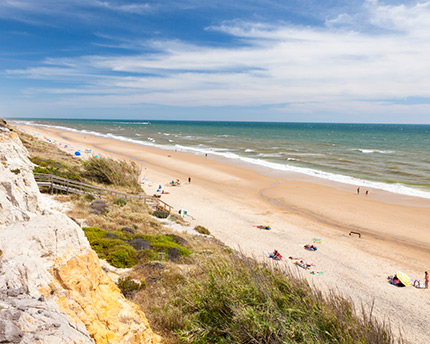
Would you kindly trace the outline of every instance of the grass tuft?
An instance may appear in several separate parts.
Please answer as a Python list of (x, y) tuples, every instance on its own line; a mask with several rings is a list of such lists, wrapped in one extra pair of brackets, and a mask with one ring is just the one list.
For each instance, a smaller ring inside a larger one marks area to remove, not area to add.
[(210, 233), (208, 229), (200, 225), (198, 225), (194, 227), (194, 230), (201, 234), (210, 235)]
[[(152, 304), (150, 319), (154, 329), (160, 332), (172, 342), (195, 343), (395, 343), (394, 339), (389, 328), (362, 314), (357, 314), (351, 302), (335, 294), (324, 295), (320, 292), (310, 287), (306, 281), (295, 276), (289, 271), (267, 263), (261, 263), (237, 253), (230, 254), (217, 252), (213, 258), (200, 258), (198, 266), (180, 279), (173, 276), (159, 287), (164, 289), (163, 300), (156, 300), (157, 288), (152, 292), (150, 287), (145, 292)], [(181, 283), (172, 283), (171, 279), (177, 279)]]
[(82, 175), (88, 179), (100, 183), (117, 186), (128, 187), (136, 190), (137, 191), (141, 191), (139, 180), (141, 170), (135, 162), (127, 162), (123, 160), (115, 160), (110, 158), (100, 157), (101, 158), (92, 157), (83, 162), (83, 170)]

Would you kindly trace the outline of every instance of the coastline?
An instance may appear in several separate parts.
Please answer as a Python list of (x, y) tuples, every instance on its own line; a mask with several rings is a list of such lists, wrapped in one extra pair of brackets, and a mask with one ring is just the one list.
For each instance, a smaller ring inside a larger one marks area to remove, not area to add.
[[(408, 339), (415, 337), (419, 342), (430, 328), (430, 304), (423, 302), (423, 291), (412, 288), (395, 288), (386, 283), (386, 276), (399, 270), (407, 272), (411, 278), (418, 277), (422, 279), (423, 271), (430, 269), (430, 232), (428, 228), (430, 200), (406, 198), (383, 191), (372, 190), (369, 196), (355, 194), (355, 187), (324, 182), (318, 183), (310, 177), (273, 174), (243, 166), (236, 166), (217, 159), (141, 146), (119, 141), (55, 129), (19, 125), (22, 129), (58, 140), (64, 144), (85, 146), (96, 154), (133, 159), (143, 167), (142, 177), (147, 179), (143, 189), (149, 194), (154, 194), (159, 184), (171, 194), (163, 195), (162, 199), (175, 207), (176, 213), (179, 208), (187, 209), (191, 225), (201, 224), (206, 227), (219, 239), (234, 248), (239, 248), (246, 254), (262, 257), (275, 248), (285, 256), (298, 256), (316, 264), (316, 268), (325, 272), (320, 276), (304, 275), (310, 282), (326, 290), (334, 287), (343, 294), (367, 304), (376, 299), (375, 312), (381, 319), (392, 318), (392, 304), (403, 302), (404, 312), (393, 319), (393, 326), (403, 326)], [(310, 242), (313, 237), (323, 238), (317, 253), (303, 250), (303, 244)], [(180, 178), (184, 183), (179, 187), (167, 186), (170, 180)], [(272, 231), (262, 231), (252, 226), (266, 223), (272, 227)], [(361, 239), (348, 235), (351, 230), (359, 231), (364, 235)], [(414, 319), (421, 319), (420, 324), (414, 324)], [(185, 182), (188, 177), (192, 178), (191, 183)], [(340, 282), (333, 285), (332, 280)]]

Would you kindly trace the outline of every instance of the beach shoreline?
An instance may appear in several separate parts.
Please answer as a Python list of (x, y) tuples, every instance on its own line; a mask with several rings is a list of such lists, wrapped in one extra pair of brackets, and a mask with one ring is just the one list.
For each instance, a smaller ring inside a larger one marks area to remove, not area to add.
[[(233, 248), (240, 249), (248, 255), (263, 257), (276, 248), (285, 256), (303, 257), (314, 264), (325, 274), (321, 276), (303, 275), (313, 284), (325, 290), (332, 288), (330, 282), (333, 278), (342, 282), (334, 287), (341, 293), (366, 304), (377, 298), (376, 313), (381, 319), (391, 318), (390, 305), (401, 300), (406, 302), (404, 314), (393, 319), (393, 326), (403, 326), (406, 334), (420, 341), (430, 326), (430, 304), (426, 301), (423, 308), (423, 291), (412, 288), (404, 289), (392, 287), (386, 281), (386, 276), (400, 270), (407, 272), (414, 278), (419, 277), (430, 268), (430, 232), (428, 228), (430, 200), (404, 196), (373, 189), (366, 198), (363, 188), (360, 195), (356, 194), (354, 186), (340, 184), (307, 176), (275, 173), (264, 169), (254, 169), (244, 163), (236, 164), (210, 156), (206, 157), (170, 151), (52, 128), (33, 127), (19, 124), (20, 128), (39, 138), (48, 137), (65, 145), (91, 149), (91, 153), (118, 158), (133, 159), (142, 166), (143, 188), (149, 194), (156, 193), (159, 185), (170, 194), (162, 195), (162, 199), (175, 207), (175, 213), (181, 208), (188, 210), (191, 225), (201, 224), (208, 228), (214, 236)], [(316, 253), (303, 250), (303, 244), (310, 242), (315, 237), (323, 239)], [(253, 225), (271, 225), (272, 231), (257, 230)], [(180, 187), (169, 186), (169, 182), (177, 178), (183, 181)], [(408, 317), (415, 313), (414, 318), (421, 318), (422, 324), (415, 324)], [(352, 231), (361, 233), (363, 238), (348, 234)], [(373, 279), (370, 286), (363, 281)]]

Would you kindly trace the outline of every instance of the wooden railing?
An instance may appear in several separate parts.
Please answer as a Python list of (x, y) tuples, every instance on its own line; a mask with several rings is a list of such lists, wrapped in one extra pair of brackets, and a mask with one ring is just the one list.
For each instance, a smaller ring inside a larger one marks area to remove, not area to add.
[(35, 179), (39, 187), (48, 187), (52, 194), (54, 189), (63, 191), (67, 193), (82, 194), (89, 194), (100, 198), (104, 196), (110, 196), (127, 199), (138, 199), (149, 205), (168, 212), (170, 213), (173, 207), (156, 197), (143, 194), (128, 194), (126, 193), (108, 189), (95, 186), (60, 177), (51, 174), (35, 173), (34, 174)]

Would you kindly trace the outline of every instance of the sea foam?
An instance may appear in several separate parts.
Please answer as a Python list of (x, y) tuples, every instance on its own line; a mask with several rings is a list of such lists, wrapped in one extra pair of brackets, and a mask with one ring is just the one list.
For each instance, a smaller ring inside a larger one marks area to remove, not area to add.
[[(260, 159), (241, 156), (232, 152), (227, 148), (217, 148), (185, 146), (176, 144), (175, 146), (157, 144), (154, 142), (142, 141), (117, 135), (100, 133), (83, 129), (81, 130), (61, 126), (41, 124), (30, 121), (18, 121), (16, 120), (12, 123), (34, 126), (53, 128), (69, 131), (77, 133), (91, 135), (119, 140), (120, 141), (172, 151), (179, 149), (183, 151), (198, 154), (211, 154), (223, 157), (229, 159), (242, 161), (250, 164), (267, 168), (279, 171), (299, 173), (319, 178), (341, 183), (368, 188), (378, 189), (394, 193), (415, 197), (430, 199), (430, 192), (409, 187), (399, 183), (390, 184), (386, 183), (367, 180), (345, 175), (328, 172), (286, 164), (276, 163)], [(366, 149), (355, 149), (362, 152), (387, 154), (395, 151), (386, 151)], [(187, 139), (193, 136), (186, 136)]]

